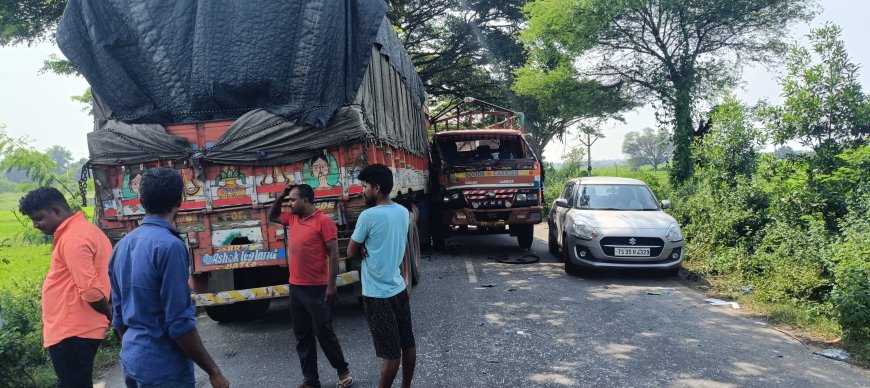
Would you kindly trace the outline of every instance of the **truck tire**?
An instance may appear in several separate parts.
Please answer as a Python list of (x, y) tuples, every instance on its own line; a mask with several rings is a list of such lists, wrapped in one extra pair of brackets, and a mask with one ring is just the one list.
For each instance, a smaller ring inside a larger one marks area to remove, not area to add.
[(236, 303), (228, 306), (230, 309), (239, 320), (253, 320), (261, 318), (266, 315), (272, 299), (259, 299), (250, 301)]
[(534, 225), (530, 224), (518, 224), (514, 225), (511, 225), (511, 228), (516, 230), (516, 234), (517, 238), (520, 248), (525, 249), (530, 249), (533, 241)]
[(219, 305), (217, 306), (206, 306), (205, 311), (208, 317), (214, 321), (221, 323), (226, 323), (234, 321), (236, 319), (236, 315), (234, 315), (230, 309), (230, 305)]

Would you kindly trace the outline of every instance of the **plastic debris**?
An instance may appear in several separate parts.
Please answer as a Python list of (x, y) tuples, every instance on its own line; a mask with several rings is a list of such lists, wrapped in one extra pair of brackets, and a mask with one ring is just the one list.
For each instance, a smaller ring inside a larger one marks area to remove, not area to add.
[(821, 355), (821, 356), (839, 361), (843, 361), (848, 360), (850, 356), (848, 352), (840, 349), (829, 348), (824, 350), (820, 352), (813, 352), (813, 354)]
[(753, 288), (751, 285), (746, 286), (742, 287), (742, 290), (744, 294), (749, 294), (752, 292)]
[(478, 287), (473, 288), (483, 290), (483, 289), (492, 288), (496, 286), (492, 284), (489, 284)]
[(753, 322), (755, 325), (762, 326), (767, 326), (767, 323), (759, 321), (755, 321)]
[(648, 291), (645, 293), (648, 295), (661, 295), (661, 293), (660, 292)]
[(704, 300), (705, 301), (709, 304), (713, 306), (720, 306), (729, 305), (734, 309), (740, 309), (740, 307), (738, 303), (734, 302), (730, 302), (714, 298), (709, 298)]

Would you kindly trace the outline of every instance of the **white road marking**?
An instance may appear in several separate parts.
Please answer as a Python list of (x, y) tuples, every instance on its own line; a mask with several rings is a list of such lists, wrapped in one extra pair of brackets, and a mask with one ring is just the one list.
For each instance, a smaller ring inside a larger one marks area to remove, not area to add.
[(472, 263), (468, 260), (466, 258), (465, 262), (468, 273), (469, 282), (472, 283), (477, 283), (477, 280)]

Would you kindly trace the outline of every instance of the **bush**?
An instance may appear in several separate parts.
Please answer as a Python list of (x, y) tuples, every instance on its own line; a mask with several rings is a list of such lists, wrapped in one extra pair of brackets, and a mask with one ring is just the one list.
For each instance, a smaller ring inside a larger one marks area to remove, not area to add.
[(846, 226), (842, 237), (834, 249), (834, 260), (837, 266), (835, 280), (836, 285), (833, 291), (833, 298), (836, 308), (839, 322), (843, 329), (844, 335), (849, 339), (859, 343), (863, 341), (864, 352), (870, 354), (870, 302), (870, 247), (866, 243), (870, 237), (870, 221), (866, 218), (870, 209), (870, 194), (864, 194), (863, 197), (853, 202), (845, 222)]
[(38, 282), (23, 284), (18, 284), (14, 287), (14, 291), (6, 290), (0, 291), (0, 306), (2, 304), (3, 326), (0, 330), (0, 372), (0, 387), (39, 386), (34, 377), (34, 373), (38, 367), (45, 364), (48, 360), (47, 354), (42, 345), (42, 332), (40, 298), (40, 288)]

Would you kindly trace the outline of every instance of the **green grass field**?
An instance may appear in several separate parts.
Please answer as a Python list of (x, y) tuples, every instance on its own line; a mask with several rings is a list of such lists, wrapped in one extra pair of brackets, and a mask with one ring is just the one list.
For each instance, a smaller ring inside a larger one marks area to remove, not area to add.
[(50, 265), (51, 244), (28, 245), (23, 243), (23, 235), (31, 226), (23, 225), (16, 216), (14, 212), (17, 208), (19, 199), (24, 193), (0, 193), (0, 289), (9, 289), (14, 287), (16, 283), (40, 283)]

